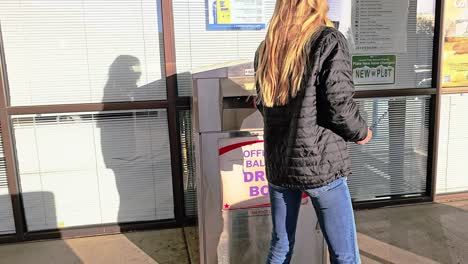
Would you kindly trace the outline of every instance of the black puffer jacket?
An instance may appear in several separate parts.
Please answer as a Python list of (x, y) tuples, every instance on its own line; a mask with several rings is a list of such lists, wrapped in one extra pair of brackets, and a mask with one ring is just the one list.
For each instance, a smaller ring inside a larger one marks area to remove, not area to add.
[[(307, 67), (301, 92), (285, 106), (264, 107), (260, 101), (257, 106), (264, 116), (264, 129), (266, 173), (269, 182), (278, 186), (298, 189), (315, 188), (323, 186), (341, 177), (351, 175), (351, 164), (345, 141), (357, 142), (364, 139), (367, 135), (367, 124), (360, 115), (358, 108), (353, 99), (354, 93), (354, 87), (352, 77), (352, 68), (346, 39), (340, 32), (332, 28), (324, 27), (308, 45), (309, 53)], [(257, 53), (255, 59), (255, 70), (257, 67)], [(257, 93), (259, 88), (257, 84)]]

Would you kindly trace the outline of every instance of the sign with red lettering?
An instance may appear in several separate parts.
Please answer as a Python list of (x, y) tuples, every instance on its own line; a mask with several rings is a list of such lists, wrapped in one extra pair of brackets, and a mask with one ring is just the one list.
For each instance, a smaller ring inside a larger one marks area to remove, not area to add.
[[(269, 193), (269, 189), (265, 171), (264, 151), (263, 138), (259, 136), (253, 137), (225, 138), (219, 140), (219, 152), (220, 172), (222, 188), (222, 210), (228, 210), (268, 207), (270, 206)], [(309, 200), (304, 198), (303, 204)]]
[(221, 139), (219, 143), (219, 156), (223, 203), (222, 210), (229, 210), (262, 207), (269, 206), (269, 190), (265, 172), (263, 141), (263, 137), (241, 137), (239, 138), (231, 138)]

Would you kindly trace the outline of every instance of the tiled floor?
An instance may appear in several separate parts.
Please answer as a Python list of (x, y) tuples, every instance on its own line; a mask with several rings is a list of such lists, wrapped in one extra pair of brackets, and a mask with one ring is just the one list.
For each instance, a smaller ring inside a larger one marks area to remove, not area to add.
[[(468, 199), (467, 201), (427, 204), (359, 211), (356, 212), (356, 217), (361, 254), (363, 263), (388, 263), (403, 264), (434, 263), (461, 264), (468, 263)], [(197, 230), (196, 226), (182, 229), (163, 230), (84, 238), (1, 245), (0, 250), (0, 263), (43, 264), (49, 264), (88, 263), (92, 264), (123, 263), (195, 264), (199, 264)]]

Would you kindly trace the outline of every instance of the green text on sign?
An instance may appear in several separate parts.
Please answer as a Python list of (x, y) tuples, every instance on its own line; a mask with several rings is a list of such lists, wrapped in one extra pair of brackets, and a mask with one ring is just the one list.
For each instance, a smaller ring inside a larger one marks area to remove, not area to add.
[(396, 56), (397, 55), (359, 55), (355, 56), (352, 56), (353, 77), (355, 85), (382, 85), (395, 84)]

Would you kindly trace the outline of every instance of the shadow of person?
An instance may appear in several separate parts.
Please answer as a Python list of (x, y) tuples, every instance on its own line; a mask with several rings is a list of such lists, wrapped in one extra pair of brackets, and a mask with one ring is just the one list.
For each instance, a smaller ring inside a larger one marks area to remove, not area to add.
[[(105, 166), (109, 171), (102, 177), (106, 177), (108, 192), (114, 199), (107, 200), (111, 208), (104, 209), (104, 222), (115, 222), (119, 224), (135, 221), (148, 221), (156, 219), (155, 190), (156, 185), (153, 167), (153, 152), (147, 147), (151, 140), (148, 134), (148, 115), (157, 115), (157, 112), (137, 111), (107, 111), (98, 115), (97, 122), (100, 134), (102, 155)], [(138, 88), (138, 82), (142, 74), (139, 58), (128, 55), (119, 55), (110, 66), (107, 83), (104, 88), (103, 102), (130, 102), (143, 100), (150, 86), (143, 88)], [(115, 181), (115, 188), (117, 192), (117, 197), (111, 186), (113, 177)]]
[(119, 55), (114, 61), (111, 65), (109, 70), (107, 83), (104, 88), (103, 102), (117, 102), (134, 101), (136, 93), (138, 86), (137, 84), (141, 76), (141, 71), (140, 60), (134, 56), (126, 55)]
[[(102, 113), (97, 114), (95, 118), (100, 136), (101, 153), (106, 170), (101, 177), (100, 182), (104, 185), (101, 191), (105, 197), (103, 199), (103, 223), (119, 223), (121, 231), (130, 231), (131, 227), (123, 223), (162, 220), (174, 218), (174, 208), (170, 159), (170, 148), (167, 124), (167, 114), (165, 109), (119, 110), (111, 103), (105, 106)], [(141, 63), (138, 58), (130, 55), (119, 55), (111, 64), (108, 73), (108, 79), (104, 88), (103, 102), (147, 102), (157, 100), (159, 95), (166, 93), (160, 90), (166, 86), (166, 81), (164, 77), (139, 86), (140, 78), (147, 75), (148, 67), (142, 72)]]
[[(148, 75), (149, 68), (141, 68), (139, 58), (129, 55), (119, 55), (111, 64), (108, 73), (108, 78), (104, 88), (103, 101), (106, 102), (102, 112), (96, 115), (95, 119), (98, 128), (100, 149), (104, 165), (104, 171), (100, 174), (102, 214), (103, 223), (118, 223), (121, 232), (135, 231), (142, 228), (134, 222), (144, 222), (174, 219), (174, 207), (169, 136), (168, 131), (168, 121), (166, 109), (141, 109), (115, 110), (121, 109), (122, 103), (146, 101), (144, 105), (148, 105), (151, 101), (164, 99), (166, 83), (171, 81), (176, 75), (151, 81), (145, 80)], [(169, 232), (148, 232), (136, 234), (126, 234), (127, 239), (158, 262), (172, 257), (177, 258), (180, 250), (167, 250), (180, 246), (180, 234), (174, 231), (174, 235)], [(192, 78), (190, 73), (184, 73), (177, 75), (187, 79)], [(118, 106), (112, 103), (107, 102), (119, 102)], [(165, 69), (163, 63), (160, 69)]]
[[(160, 91), (166, 88), (166, 79), (163, 77), (161, 78), (142, 85), (137, 85), (142, 77), (142, 68), (140, 60), (136, 57), (129, 55), (119, 55), (109, 67), (108, 78), (104, 88), (104, 92), (102, 102), (123, 102), (146, 101), (165, 99), (165, 91)], [(164, 69), (164, 65), (162, 62), (159, 69)], [(146, 68), (146, 72), (151, 69)], [(164, 99), (160, 97), (164, 95)]]

